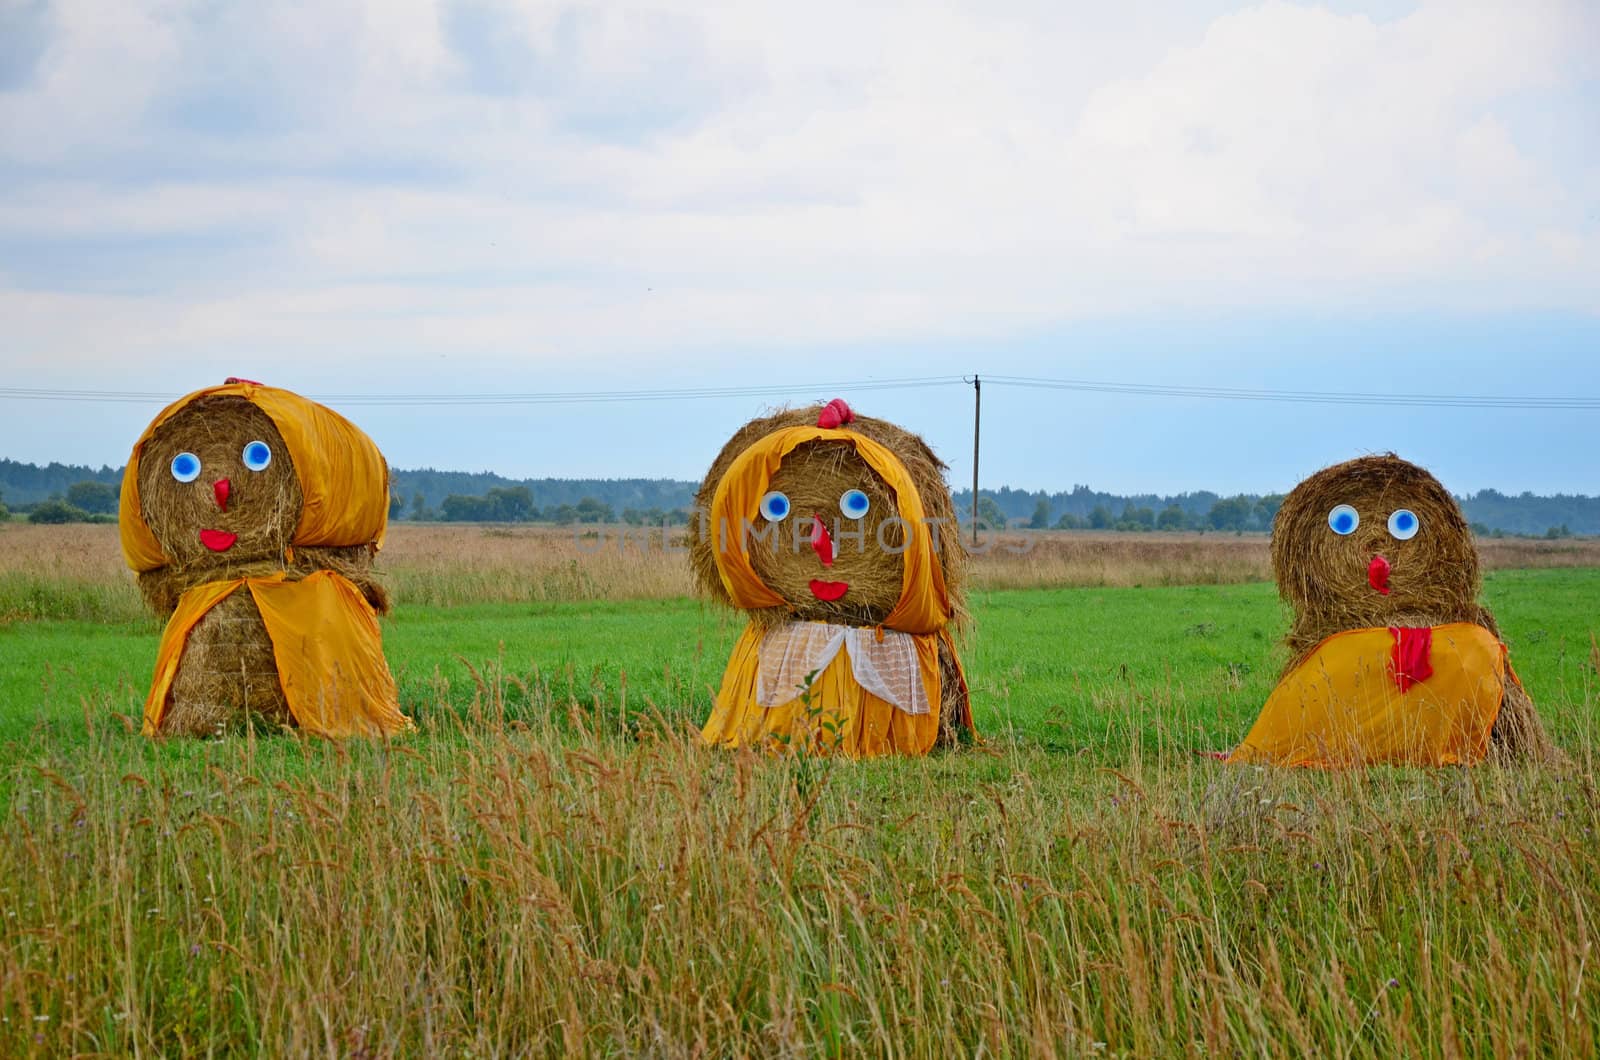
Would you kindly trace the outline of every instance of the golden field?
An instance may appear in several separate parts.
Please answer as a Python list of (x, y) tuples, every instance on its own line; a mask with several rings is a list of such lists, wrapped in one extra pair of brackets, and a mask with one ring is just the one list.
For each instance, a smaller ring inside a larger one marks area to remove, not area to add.
[[(615, 526), (571, 528), (394, 523), (379, 561), (397, 603), (449, 606), (478, 602), (664, 599), (693, 595), (680, 529), (664, 537), (662, 530)], [(971, 587), (976, 590), (1105, 586), (1237, 584), (1272, 580), (1267, 540), (1263, 535), (1168, 533), (1014, 532), (984, 535), (970, 562)], [(84, 615), (132, 617), (142, 613), (137, 594), (119, 553), (116, 527), (107, 525), (36, 526), (0, 524), (0, 620), (5, 619), (5, 600), (28, 596), (21, 588), (38, 589), (36, 608), (59, 596), (84, 600)], [(1485, 570), (1600, 566), (1600, 539), (1543, 540), (1506, 538), (1479, 541)], [(70, 609), (36, 617), (68, 617)]]

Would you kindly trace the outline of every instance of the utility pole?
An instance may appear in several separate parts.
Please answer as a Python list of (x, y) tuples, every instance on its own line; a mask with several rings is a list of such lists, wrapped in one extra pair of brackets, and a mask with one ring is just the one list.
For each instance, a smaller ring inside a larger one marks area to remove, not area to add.
[(979, 514), (979, 453), (981, 410), (981, 379), (975, 374), (972, 380), (975, 401), (974, 414), (974, 442), (972, 504), (972, 539), (974, 547), (978, 546)]

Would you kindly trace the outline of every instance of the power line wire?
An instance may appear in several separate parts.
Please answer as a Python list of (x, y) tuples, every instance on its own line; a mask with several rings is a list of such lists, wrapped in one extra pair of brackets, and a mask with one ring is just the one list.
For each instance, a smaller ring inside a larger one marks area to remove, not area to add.
[(492, 405), (515, 404), (579, 404), (774, 396), (804, 393), (827, 394), (898, 389), (910, 389), (962, 385), (959, 377), (949, 376), (783, 385), (760, 385), (663, 389), (537, 393), (422, 395), (323, 395), (317, 399), (357, 405)]
[[(762, 385), (526, 393), (406, 394), (309, 394), (315, 400), (348, 405), (375, 406), (457, 406), (583, 404), (623, 402), (689, 400), (738, 397), (784, 396), (802, 393), (826, 394), (963, 385), (960, 376), (922, 377), (783, 385)], [(168, 393), (0, 387), (0, 399), (82, 402), (167, 403), (182, 395)]]
[[(1057, 378), (984, 375), (986, 383), (1018, 389), (1053, 390), (1155, 397), (1304, 404), (1360, 405), (1382, 407), (1488, 408), (1534, 410), (1600, 410), (1600, 398), (1569, 396), (1562, 397), (1301, 391), (1174, 384), (1153, 384)], [(844, 393), (970, 385), (970, 379), (957, 376), (928, 376), (825, 383), (512, 393), (416, 394), (353, 393), (308, 395), (318, 400), (350, 406), (379, 407), (422, 407), (593, 404)], [(168, 403), (180, 395), (151, 392), (0, 387), (0, 400), (131, 403)]]
[(1381, 406), (1534, 409), (1600, 409), (1600, 398), (1418, 394), (1403, 393), (1391, 394), (1253, 389), (1194, 385), (1141, 384), (1086, 380), (984, 375), (984, 382), (1017, 388), (1061, 390), (1146, 396), (1275, 402)]

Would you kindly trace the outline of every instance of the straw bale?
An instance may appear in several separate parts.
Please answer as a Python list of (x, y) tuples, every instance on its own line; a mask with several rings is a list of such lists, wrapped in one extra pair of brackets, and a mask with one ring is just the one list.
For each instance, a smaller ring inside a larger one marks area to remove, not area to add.
[[(1336, 633), (1357, 628), (1436, 626), (1460, 622), (1478, 624), (1500, 635), (1492, 614), (1477, 601), (1481, 587), (1480, 563), (1474, 538), (1457, 502), (1433, 474), (1390, 453), (1359, 458), (1323, 469), (1301, 482), (1286, 497), (1275, 519), (1270, 553), (1279, 594), (1294, 613), (1286, 641), (1290, 657), (1285, 674), (1300, 664), (1323, 640)], [(1505, 700), (1495, 728), (1496, 747), (1511, 753), (1541, 753), (1549, 747), (1530, 698), (1515, 680), (1508, 680)], [(1361, 523), (1355, 532), (1341, 537), (1328, 526), (1329, 511), (1343, 503), (1358, 511)], [(1401, 507), (1414, 512), (1421, 528), (1410, 540), (1397, 540), (1388, 530), (1389, 516)], [(1389, 595), (1381, 594), (1369, 582), (1369, 564), (1379, 554), (1390, 562)]]
[[(281, 435), (266, 413), (243, 397), (211, 395), (195, 400), (155, 431), (144, 447), (139, 466), (140, 512), (177, 571), (216, 570), (218, 578), (230, 576), (232, 568), (265, 560), (281, 563), (300, 518), (302, 495), (293, 460)], [(172, 458), (181, 452), (191, 452), (201, 460), (201, 477), (190, 483), (178, 483), (169, 471)], [(272, 462), (258, 473), (243, 468), (241, 453), (247, 442), (263, 441), (272, 449)], [(213, 553), (201, 543), (198, 532), (206, 528), (238, 534), (235, 544), (224, 553)], [(231, 490), (226, 511), (219, 510), (211, 485), (218, 478), (229, 478)]]
[[(757, 626), (770, 627), (792, 620), (823, 621), (865, 627), (887, 619), (900, 597), (904, 572), (904, 528), (895, 517), (898, 511), (894, 491), (845, 441), (821, 441), (799, 446), (784, 458), (769, 487), (789, 496), (792, 513), (769, 538), (751, 539), (751, 565), (764, 584), (783, 597), (787, 605), (746, 612)], [(845, 428), (886, 446), (903, 463), (936, 535), (936, 560), (941, 565), (952, 610), (952, 627), (958, 631), (966, 626), (965, 585), (967, 555), (961, 543), (954, 505), (944, 475), (947, 469), (921, 437), (882, 419), (857, 415)], [(716, 489), (735, 460), (750, 446), (775, 431), (793, 426), (815, 426), (822, 406), (777, 411), (743, 425), (719, 452), (696, 496), (697, 516), (689, 528), (690, 563), (697, 585), (705, 597), (733, 607), (717, 569), (716, 540), (708, 519)], [(952, 647), (941, 641), (939, 652), (941, 691), (939, 744), (949, 747), (969, 738), (973, 727), (968, 690)], [(821, 568), (805, 534), (806, 518), (822, 519), (836, 546), (832, 567)], [(852, 488), (863, 490), (872, 502), (865, 519), (845, 519), (839, 508), (841, 494)], [(817, 600), (808, 587), (812, 578), (849, 583), (846, 598), (832, 602)]]
[[(291, 541), (302, 516), (303, 495), (292, 454), (270, 416), (244, 397), (211, 394), (195, 400), (154, 431), (144, 447), (139, 472), (140, 513), (171, 562), (137, 577), (146, 604), (158, 615), (170, 617), (185, 591), (212, 582), (285, 573), (293, 581), (319, 570), (335, 571), (354, 583), (379, 613), (386, 613), (390, 602), (373, 569), (373, 546), (321, 547), (294, 546)], [(212, 735), (254, 715), (271, 724), (293, 725), (280, 683), (271, 640), (251, 593), (238, 589), (200, 619), (185, 642), (161, 728), (168, 735)], [(202, 475), (191, 483), (180, 483), (171, 476), (171, 459), (183, 451), (199, 457)], [(241, 457), (246, 444), (262, 440), (273, 450), (271, 463), (261, 472), (246, 468)], [(236, 534), (232, 547), (214, 553), (201, 542), (202, 529)], [(226, 506), (219, 505), (213, 484), (224, 477), (230, 482)]]
[(293, 724), (280, 683), (270, 638), (256, 604), (248, 591), (240, 588), (227, 597), (198, 620), (183, 649), (161, 730), (164, 735), (215, 736), (243, 722), (246, 716), (255, 715), (271, 727)]

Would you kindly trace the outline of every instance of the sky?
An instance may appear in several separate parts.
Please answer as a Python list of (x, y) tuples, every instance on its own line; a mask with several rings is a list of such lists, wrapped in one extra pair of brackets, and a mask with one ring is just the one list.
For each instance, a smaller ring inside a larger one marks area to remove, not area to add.
[[(1600, 398), (1600, 5), (1585, 0), (1223, 3), (1206, 0), (908, 2), (344, 0), (242, 4), (211, 0), (0, 0), (0, 387), (178, 395), (236, 374), (315, 395), (407, 396), (760, 386), (787, 394), (593, 404), (471, 406), (346, 403), (394, 464), (541, 477), (700, 477), (727, 436), (768, 405), (836, 397), (926, 435), (962, 485), (972, 477), (972, 391), (960, 377), (1003, 376), (1373, 394)], [(992, 385), (983, 387), (983, 485), (1158, 492), (1283, 490), (1319, 466), (1390, 449), (1433, 469), (1452, 489), (1600, 493), (1600, 411), (1297, 404), (1101, 394)], [(0, 392), (0, 457), (119, 465), (159, 402), (23, 401)], [(832, 389), (837, 384), (934, 376), (952, 383), (911, 389)]]

